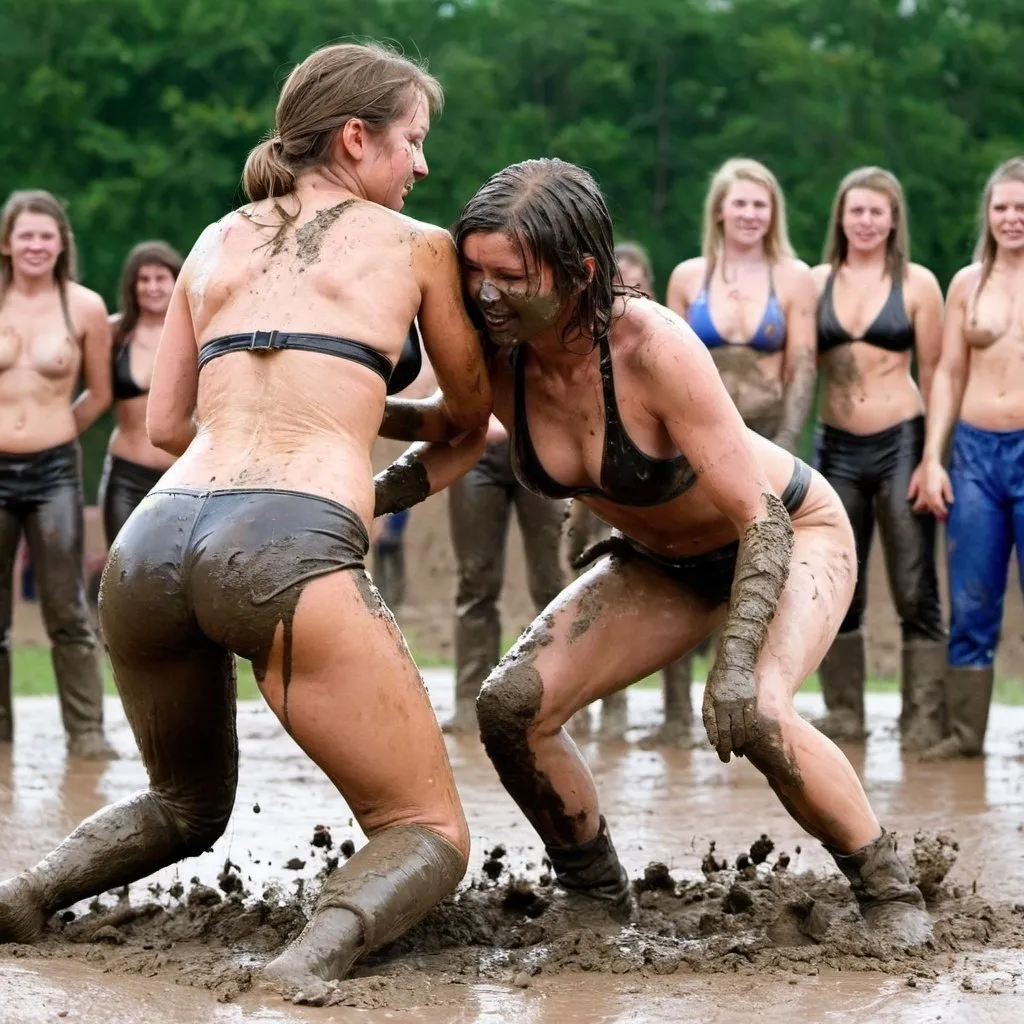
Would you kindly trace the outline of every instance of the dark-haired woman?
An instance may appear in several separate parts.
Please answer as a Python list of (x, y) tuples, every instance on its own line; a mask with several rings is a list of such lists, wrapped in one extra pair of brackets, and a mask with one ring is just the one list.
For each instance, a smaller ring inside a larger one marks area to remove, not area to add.
[(182, 264), (181, 256), (163, 241), (147, 241), (137, 245), (129, 252), (122, 270), (119, 292), (120, 309), (110, 320), (113, 333), (112, 382), (116, 425), (110, 439), (99, 495), (108, 548), (131, 513), (174, 461), (174, 457), (151, 443), (146, 430), (147, 397), (157, 350), (173, 288)]
[[(52, 660), (69, 754), (98, 759), (117, 757), (103, 733), (101, 660), (85, 589), (83, 561), (83, 495), (79, 436), (101, 415), (110, 402), (110, 333), (102, 297), (77, 283), (77, 261), (73, 232), (63, 206), (47, 191), (12, 192), (0, 216), (0, 742), (9, 742), (13, 735), (10, 640), (14, 559), (22, 532), (27, 539), (39, 592), (44, 623), (52, 646)], [(86, 389), (74, 399), (79, 376), (84, 376)]]
[[(889, 581), (902, 631), (900, 739), (905, 750), (923, 750), (942, 739), (946, 728), (943, 677), (946, 647), (935, 560), (935, 518), (914, 512), (910, 480), (922, 456), (925, 428), (924, 412), (941, 345), (943, 304), (940, 287), (931, 271), (910, 261), (905, 204), (901, 184), (891, 173), (875, 166), (852, 170), (839, 185), (833, 204), (823, 263), (812, 271), (820, 293), (817, 318), (817, 344), (824, 380), (817, 444), (818, 467), (840, 496), (853, 525), (858, 557), (858, 578), (853, 600), (819, 672), (827, 713), (816, 726), (837, 741), (864, 738), (865, 640), (862, 627), (866, 601), (868, 560), (877, 519)], [(915, 354), (920, 385), (913, 378), (910, 365)]]
[(523, 484), (545, 495), (576, 497), (617, 530), (600, 550), (608, 553), (546, 609), (486, 681), (477, 703), (482, 741), (508, 791), (540, 834), (560, 885), (581, 896), (621, 907), (630, 891), (600, 811), (593, 777), (562, 726), (576, 711), (682, 655), (719, 625), (722, 632), (705, 688), (703, 714), (708, 737), (723, 761), (745, 755), (763, 774), (796, 821), (824, 844), (849, 880), (868, 924), (899, 945), (916, 945), (930, 938), (931, 922), (888, 833), (881, 828), (852, 767), (838, 748), (793, 711), (793, 696), (824, 655), (852, 596), (855, 579), (854, 537), (839, 499), (823, 478), (789, 453), (746, 428), (707, 351), (680, 316), (617, 287), (610, 217), (598, 187), (584, 170), (555, 159), (516, 164), (492, 176), (466, 205), (453, 228), (463, 267), (463, 281), (496, 351), (490, 363), (496, 413), (509, 431), (514, 466)]
[(36, 866), (0, 886), (0, 941), (36, 939), (50, 913), (91, 894), (120, 886), (210, 847), (225, 829), (234, 801), (238, 765), (233, 654), (250, 660), (262, 694), (291, 736), (338, 787), (370, 841), (327, 879), (305, 931), (266, 969), (271, 979), (303, 988), (345, 975), (358, 956), (396, 938), (454, 888), (464, 873), (470, 840), (441, 733), (403, 638), (364, 570), (371, 516), (423, 496), (437, 483), (427, 452), (409, 456), (384, 477), (392, 495), (384, 507), (375, 498), (369, 450), (381, 427), (386, 392), (415, 317), (442, 391), (436, 399), (400, 401), (383, 426), (389, 432), (415, 425), (428, 441), (469, 440), (478, 452), (491, 404), (476, 333), (465, 315), (455, 251), (448, 233), (400, 214), (411, 187), (428, 174), (422, 146), (442, 96), (439, 84), (416, 64), (378, 45), (343, 44), (319, 49), (294, 69), (281, 89), (274, 136), (251, 151), (242, 179), (251, 203), (205, 229), (182, 268), (167, 313), (148, 400), (147, 427), (153, 443), (179, 458), (130, 517), (111, 547), (101, 588), (100, 619), (122, 699), (150, 777), (150, 787), (95, 814)]

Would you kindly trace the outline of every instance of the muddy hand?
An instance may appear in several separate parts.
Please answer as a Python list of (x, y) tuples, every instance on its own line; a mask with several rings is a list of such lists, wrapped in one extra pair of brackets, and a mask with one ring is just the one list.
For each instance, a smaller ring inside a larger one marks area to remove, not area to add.
[(721, 760), (727, 764), (732, 754), (742, 756), (748, 740), (753, 738), (755, 730), (756, 702), (756, 688), (753, 674), (733, 669), (716, 670), (717, 662), (709, 674), (705, 690), (702, 710), (704, 723), (710, 743), (715, 747)]

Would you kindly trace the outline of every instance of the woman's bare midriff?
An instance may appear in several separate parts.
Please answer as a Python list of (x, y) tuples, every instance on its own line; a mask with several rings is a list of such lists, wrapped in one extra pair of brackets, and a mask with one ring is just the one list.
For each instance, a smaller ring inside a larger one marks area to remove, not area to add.
[(881, 431), (924, 414), (924, 405), (920, 392), (911, 375), (911, 354), (890, 352), (864, 342), (855, 341), (840, 345), (825, 354), (821, 360), (825, 386), (822, 396), (819, 417), (827, 425), (852, 434), (866, 435)]
[(111, 454), (136, 464), (157, 470), (167, 469), (175, 462), (174, 457), (150, 443), (146, 429), (146, 407), (147, 399), (145, 395), (134, 398), (117, 401), (114, 408), (115, 427), (110, 439), (109, 450)]
[(1007, 334), (991, 344), (984, 345), (973, 343), (970, 333), (965, 332), (968, 343), (968, 362), (967, 380), (959, 416), (965, 422), (980, 429), (994, 431), (1008, 431), (1024, 429), (1024, 338)]

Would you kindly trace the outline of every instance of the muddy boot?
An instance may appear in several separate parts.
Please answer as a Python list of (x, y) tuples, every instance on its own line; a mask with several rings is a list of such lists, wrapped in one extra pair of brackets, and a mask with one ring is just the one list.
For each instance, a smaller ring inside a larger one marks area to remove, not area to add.
[(107, 740), (102, 731), (96, 730), (91, 730), (85, 732), (70, 734), (67, 738), (67, 751), (70, 756), (93, 760), (120, 760), (120, 755)]
[(819, 668), (820, 683), (827, 714), (811, 723), (823, 734), (836, 741), (862, 741), (866, 735), (864, 720), (864, 689), (866, 678), (866, 661), (863, 634), (859, 630), (838, 634)]
[(947, 647), (945, 643), (927, 640), (915, 640), (904, 643), (902, 648), (901, 681), (902, 705), (899, 723), (902, 750), (911, 751), (922, 751), (940, 742), (947, 735), (946, 697), (943, 680), (946, 667)]
[(589, 740), (592, 731), (591, 718), (591, 706), (588, 705), (577, 712), (566, 723), (564, 727), (575, 742)]
[(851, 854), (844, 855), (829, 849), (838, 867), (849, 881), (865, 922), (878, 939), (894, 948), (907, 949), (927, 943), (932, 939), (932, 922), (926, 910), (923, 896), (917, 886), (910, 882), (906, 868), (898, 856), (892, 835), (883, 830), (877, 839)]
[(359, 956), (388, 944), (403, 934), (452, 892), (464, 875), (466, 863), (461, 853), (442, 835), (416, 824), (389, 828), (375, 834), (363, 848), (327, 878), (309, 922), (298, 937), (264, 969), (264, 976), (283, 987), (287, 995), (316, 989), (345, 977)]
[(632, 910), (628, 877), (620, 863), (610, 837), (605, 819), (601, 816), (599, 834), (590, 841), (571, 848), (544, 846), (547, 856), (551, 863), (558, 884), (566, 893), (567, 899), (563, 901), (568, 911), (578, 924), (599, 927), (612, 921), (623, 923), (629, 920)]
[(623, 739), (628, 729), (628, 715), (627, 692), (623, 690), (609, 695), (602, 699), (601, 704), (599, 734), (602, 739)]
[(687, 654), (663, 667), (664, 723), (640, 739), (639, 746), (646, 749), (662, 746), (688, 747), (693, 745), (693, 711), (690, 694), (692, 682), (692, 654)]
[(930, 761), (982, 755), (994, 684), (994, 667), (950, 666), (945, 669), (944, 684), (949, 735), (923, 752), (920, 759)]
[(454, 715), (441, 724), (442, 733), (473, 735), (478, 734), (478, 725), (476, 711), (476, 699), (480, 689), (478, 671), (467, 672), (464, 668), (455, 681), (454, 704)]

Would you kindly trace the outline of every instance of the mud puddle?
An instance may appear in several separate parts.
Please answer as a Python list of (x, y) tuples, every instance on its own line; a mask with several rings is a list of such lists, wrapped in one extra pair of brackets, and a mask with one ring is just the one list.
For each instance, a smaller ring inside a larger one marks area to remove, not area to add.
[[(935, 875), (931, 908), (937, 924), (935, 948), (922, 957), (880, 957), (849, 920), (850, 899), (825, 854), (790, 822), (749, 764), (721, 765), (711, 749), (643, 751), (624, 743), (586, 743), (617, 847), (632, 877), (640, 879), (637, 920), (624, 931), (581, 920), (562, 906), (546, 881), (538, 843), (498, 784), (474, 737), (449, 744), (473, 834), (472, 885), (405, 938), (366, 964), (321, 1007), (289, 1006), (259, 986), (259, 968), (299, 927), (319, 874), (362, 842), (344, 804), (260, 705), (243, 705), (238, 716), (242, 761), (238, 800), (229, 830), (210, 852), (89, 907), (80, 905), (45, 946), (0, 948), (0, 1021), (332, 1021), (589, 1021), (748, 1020), (753, 1010), (766, 1020), (819, 1019), (956, 1020), (1016, 1020), (1008, 1006), (1023, 993), (1024, 950), (1024, 766), (1018, 756), (1024, 713), (1003, 707), (993, 717), (990, 757), (974, 764), (929, 767), (901, 759), (890, 725), (896, 714), (896, 698), (869, 699), (870, 744), (854, 761), (883, 823), (899, 832), (906, 852), (918, 830), (948, 832), (947, 841), (920, 843), (922, 867)], [(54, 701), (28, 698), (17, 702), (18, 741), (12, 759), (0, 760), (0, 878), (33, 862), (88, 813), (144, 784), (144, 775), (116, 702), (108, 707), (112, 738), (127, 759), (105, 767), (65, 763)], [(648, 690), (630, 694), (630, 717), (637, 731), (657, 724), (658, 694)], [(440, 715), (450, 710), (450, 673), (427, 673)], [(750, 849), (762, 832), (773, 839), (773, 848), (754, 864)], [(800, 707), (812, 712), (819, 702), (811, 696)]]

